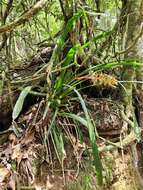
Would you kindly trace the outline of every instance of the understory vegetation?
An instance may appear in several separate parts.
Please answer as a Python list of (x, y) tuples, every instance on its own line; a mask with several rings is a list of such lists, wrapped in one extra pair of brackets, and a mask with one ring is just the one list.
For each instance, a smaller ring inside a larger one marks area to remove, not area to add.
[(142, 131), (143, 123), (142, 119), (143, 109), (143, 75), (142, 71), (143, 51), (143, 0), (137, 0), (48, 0), (0, 0), (0, 7), (0, 189), (33, 189), (40, 190), (44, 189), (87, 190), (93, 189), (130, 190), (143, 189), (143, 172)]

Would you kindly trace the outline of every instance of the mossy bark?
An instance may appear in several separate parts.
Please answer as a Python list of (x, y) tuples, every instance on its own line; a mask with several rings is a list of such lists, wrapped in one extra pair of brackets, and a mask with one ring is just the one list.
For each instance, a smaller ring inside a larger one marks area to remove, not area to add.
[[(125, 49), (128, 49), (131, 45), (130, 51), (128, 51), (124, 54), (124, 58), (137, 61), (142, 62), (143, 58), (143, 56), (141, 52), (140, 54), (143, 39), (142, 38), (143, 29), (142, 25), (143, 15), (143, 4), (142, 0), (138, 0), (134, 1), (135, 0), (129, 0), (127, 3), (127, 10), (128, 10), (125, 16), (127, 16), (126, 29), (125, 34), (126, 32), (127, 39), (126, 37)], [(139, 103), (135, 106), (140, 107), (141, 107), (143, 111), (143, 106), (141, 106), (141, 104), (143, 105), (143, 85), (138, 83), (127, 82), (124, 86), (126, 90), (122, 90), (122, 99), (125, 105), (126, 113), (128, 117), (133, 118), (134, 124), (135, 125), (136, 121), (133, 104), (133, 90), (135, 89), (138, 93), (139, 99), (138, 97)], [(142, 82), (143, 78), (142, 68), (136, 69), (132, 67), (124, 67), (124, 70), (122, 74), (122, 79), (125, 81), (135, 81), (140, 80)], [(136, 157), (137, 165), (141, 161), (143, 165), (143, 163), (138, 154), (142, 154), (142, 150), (137, 150), (139, 149), (135, 148), (133, 153), (133, 151), (132, 150), (133, 157)], [(135, 173), (138, 173), (138, 180), (140, 183), (142, 189), (142, 181), (141, 172), (139, 166), (136, 169)], [(141, 116), (141, 112), (139, 109), (139, 114), (138, 123), (142, 128), (143, 124)], [(132, 46), (131, 47), (132, 43), (136, 40), (136, 43)], [(136, 145), (132, 145), (131, 144), (131, 149), (134, 146), (136, 147)], [(135, 163), (135, 159), (133, 158), (133, 159)]]
[[(141, 20), (140, 18), (141, 14), (140, 10), (142, 2), (141, 0), (133, 1), (135, 0), (129, 0), (127, 3), (127, 11), (125, 16), (126, 18), (126, 28), (125, 35), (127, 36), (125, 44), (125, 49), (127, 49), (133, 42), (137, 36), (140, 30)], [(122, 92), (123, 102), (124, 102), (126, 106), (132, 107), (132, 100), (133, 84), (131, 83), (125, 83), (124, 87), (125, 85), (126, 92), (123, 88)], [(134, 68), (129, 66), (125, 66), (122, 75), (122, 79), (125, 81), (133, 81), (135, 78), (135, 70)], [(130, 51), (125, 52), (124, 57), (125, 59), (129, 59), (138, 60), (139, 58), (137, 51), (138, 51), (136, 44), (130, 50)]]

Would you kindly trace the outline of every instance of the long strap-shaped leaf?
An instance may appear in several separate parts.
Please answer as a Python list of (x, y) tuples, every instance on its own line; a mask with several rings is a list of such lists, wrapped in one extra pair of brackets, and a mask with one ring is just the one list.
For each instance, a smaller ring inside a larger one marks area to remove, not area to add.
[(62, 50), (64, 46), (64, 45), (69, 33), (73, 28), (75, 22), (81, 17), (83, 13), (82, 11), (79, 11), (73, 15), (69, 20), (66, 25), (62, 33), (57, 42), (57, 43), (56, 47), (55, 47), (51, 58), (49, 63), (48, 64), (47, 71), (48, 75), (51, 73), (52, 67), (56, 65), (59, 61), (59, 57)]
[(55, 65), (57, 62), (56, 62), (58, 59), (59, 55), (61, 52), (64, 45), (64, 44), (69, 32), (73, 29), (74, 23), (82, 16), (82, 12), (80, 11), (78, 12), (71, 17), (73, 18), (69, 19), (69, 22), (68, 20), (67, 24), (64, 29), (60, 37), (57, 42), (56, 48), (55, 48), (51, 58)]
[(88, 112), (84, 101), (82, 97), (76, 89), (73, 90), (76, 92), (76, 93), (79, 99), (82, 106), (82, 108), (84, 112), (87, 122), (88, 129), (89, 133), (90, 140), (92, 147), (92, 151), (94, 160), (94, 164), (96, 169), (98, 184), (101, 185), (103, 184), (102, 168), (101, 160), (100, 160), (98, 148), (96, 141), (94, 126), (93, 125), (90, 117)]
[[(78, 49), (82, 47), (80, 46), (82, 45), (78, 44), (76, 45), (69, 50), (64, 61), (63, 62), (62, 67), (64, 67), (70, 64), (72, 61)], [(62, 70), (60, 76), (59, 75), (59, 80), (56, 81), (55, 86), (56, 91), (57, 90), (62, 89), (62, 86), (64, 81), (66, 77), (66, 69), (64, 70)], [(69, 82), (67, 80), (66, 78), (66, 82)], [(69, 73), (69, 68), (68, 71)]]

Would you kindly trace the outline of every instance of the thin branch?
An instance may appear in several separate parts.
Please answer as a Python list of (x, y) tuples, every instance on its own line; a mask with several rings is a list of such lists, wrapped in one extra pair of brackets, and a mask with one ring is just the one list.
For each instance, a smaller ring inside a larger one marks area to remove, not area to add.
[[(100, 13), (100, 0), (95, 0), (96, 7), (97, 13)], [(100, 15), (98, 15), (98, 19), (100, 19)]]
[(64, 19), (66, 23), (68, 19), (64, 9), (63, 0), (59, 0), (60, 5), (64, 18)]
[(12, 31), (17, 27), (26, 22), (32, 17), (35, 15), (46, 5), (47, 1), (48, 0), (41, 0), (39, 1), (28, 11), (21, 16), (21, 17), (10, 23), (1, 27), (0, 28), (0, 34), (6, 32), (10, 32)]
[(139, 34), (136, 36), (131, 45), (124, 50), (117, 52), (115, 53), (119, 55), (120, 54), (128, 53), (137, 43), (139, 39), (143, 34), (143, 24), (141, 24), (141, 28)]
[[(2, 25), (5, 25), (6, 21), (7, 18), (9, 14), (12, 7), (13, 1), (14, 0), (8, 0), (6, 8), (2, 17)], [(2, 39), (3, 37), (3, 40), (1, 44), (0, 45), (0, 52), (2, 49), (2, 47), (3, 49), (6, 44), (8, 37), (6, 34), (7, 33), (4, 33)]]
[[(128, 146), (132, 144), (136, 141), (136, 135), (134, 131), (135, 130), (131, 130), (130, 134), (123, 139), (122, 142), (122, 148), (126, 148)], [(99, 152), (110, 151), (114, 149), (117, 149), (117, 147), (121, 147), (121, 142), (118, 142), (113, 145), (111, 145), (99, 147)]]

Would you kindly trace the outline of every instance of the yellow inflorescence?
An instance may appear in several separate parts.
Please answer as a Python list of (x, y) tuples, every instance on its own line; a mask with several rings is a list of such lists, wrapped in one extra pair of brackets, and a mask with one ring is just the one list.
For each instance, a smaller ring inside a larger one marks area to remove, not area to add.
[(118, 80), (114, 77), (113, 76), (101, 73), (97, 73), (99, 74), (94, 74), (90, 76), (90, 75), (83, 76), (79, 77), (76, 77), (77, 80), (90, 80), (92, 81), (94, 85), (100, 85), (107, 86), (111, 87), (116, 88), (116, 87), (118, 84)]
[(92, 76), (94, 77), (91, 79), (94, 85), (102, 85), (112, 87), (116, 88), (115, 87), (117, 86), (118, 82), (116, 78), (110, 75), (105, 74), (101, 73), (100, 74), (96, 74)]

